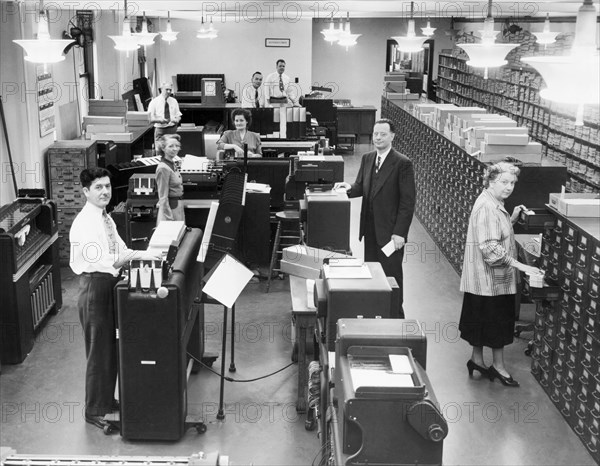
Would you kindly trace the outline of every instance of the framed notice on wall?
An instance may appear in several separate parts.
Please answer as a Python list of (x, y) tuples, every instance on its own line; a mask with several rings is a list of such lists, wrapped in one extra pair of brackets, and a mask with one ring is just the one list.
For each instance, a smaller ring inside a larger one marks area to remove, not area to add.
[(278, 47), (289, 48), (291, 44), (291, 39), (285, 38), (265, 38), (265, 47)]
[(40, 133), (40, 137), (45, 136), (55, 131), (55, 110), (54, 103), (56, 99), (55, 90), (55, 85), (52, 79), (52, 75), (50, 71), (46, 71), (43, 66), (38, 66), (36, 70), (37, 86), (37, 99), (38, 113)]

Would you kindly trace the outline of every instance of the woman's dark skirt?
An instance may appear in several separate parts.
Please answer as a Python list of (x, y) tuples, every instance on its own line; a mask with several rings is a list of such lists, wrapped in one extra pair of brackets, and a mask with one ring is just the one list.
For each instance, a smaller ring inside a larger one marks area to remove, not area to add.
[(459, 329), (461, 333), (461, 338), (467, 341), (472, 346), (480, 347), (484, 346), (499, 349), (513, 342), (515, 319), (515, 295), (483, 296), (468, 293), (464, 293), (463, 303), (459, 325)]

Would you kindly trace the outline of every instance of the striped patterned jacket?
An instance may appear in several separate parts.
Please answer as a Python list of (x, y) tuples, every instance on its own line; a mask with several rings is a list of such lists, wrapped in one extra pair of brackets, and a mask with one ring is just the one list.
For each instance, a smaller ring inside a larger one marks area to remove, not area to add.
[(503, 203), (499, 201), (485, 188), (475, 202), (470, 216), (460, 286), (461, 291), (477, 295), (492, 296), (511, 294), (516, 294), (517, 288), (518, 272), (514, 265), (517, 261), (517, 253), (513, 229), (509, 213), (505, 209)]

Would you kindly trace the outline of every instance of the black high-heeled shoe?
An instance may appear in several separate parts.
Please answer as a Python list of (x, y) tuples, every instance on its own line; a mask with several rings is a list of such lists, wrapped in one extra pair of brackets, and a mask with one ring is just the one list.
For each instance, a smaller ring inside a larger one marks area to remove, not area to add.
[(475, 363), (470, 359), (467, 363), (467, 367), (469, 375), (470, 376), (474, 375), (473, 374), (474, 369), (475, 370), (479, 371), (482, 376), (488, 376), (489, 378), (488, 368), (479, 365)]
[(494, 381), (495, 377), (499, 379), (503, 385), (513, 387), (519, 387), (519, 383), (510, 376), (506, 377), (499, 373), (497, 369), (492, 365), (488, 370), (490, 381)]

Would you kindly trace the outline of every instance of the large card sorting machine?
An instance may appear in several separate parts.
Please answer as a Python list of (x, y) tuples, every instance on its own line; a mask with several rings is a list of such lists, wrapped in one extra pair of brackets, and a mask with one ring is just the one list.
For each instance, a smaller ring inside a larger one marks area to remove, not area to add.
[(329, 421), (328, 433), (335, 465), (442, 465), (443, 441), (448, 432), (448, 426), (440, 411), (432, 386), (425, 371), (427, 342), (426, 337), (418, 321), (399, 319), (339, 319), (337, 323), (333, 395), (329, 404)]

